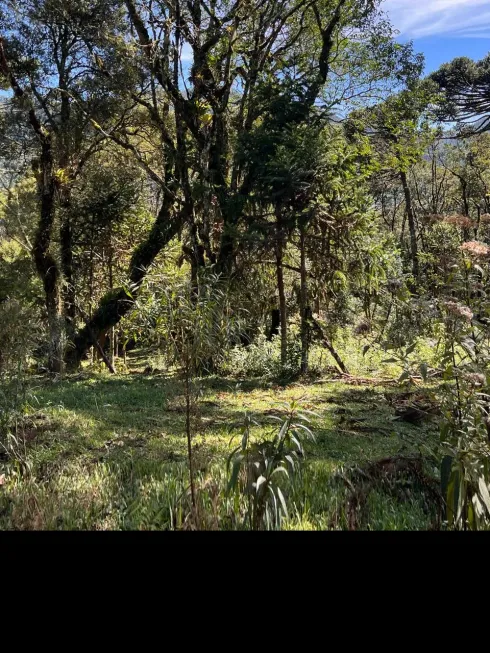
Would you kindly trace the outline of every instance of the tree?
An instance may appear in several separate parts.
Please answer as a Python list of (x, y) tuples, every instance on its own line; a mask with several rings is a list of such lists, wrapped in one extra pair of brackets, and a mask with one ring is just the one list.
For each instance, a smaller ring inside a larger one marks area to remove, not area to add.
[[(147, 241), (136, 251), (129, 267), (127, 288), (131, 288), (131, 297), (124, 288), (105, 298), (91, 320), (75, 337), (71, 358), (77, 364), (91, 343), (91, 333), (101, 333), (117, 323), (130, 309), (146, 272), (165, 245), (185, 227), (188, 236), (187, 253), (196, 268), (211, 262), (219, 274), (232, 275), (239, 251), (240, 233), (247, 227), (255, 186), (259, 182), (258, 170), (247, 149), (247, 137), (263, 124), (265, 133), (272, 135), (262, 149), (262, 156), (273, 160), (277, 144), (274, 134), (293, 125), (306, 124), (311, 118), (324, 122), (328, 115), (322, 105), (322, 93), (332, 70), (345, 70), (348, 58), (354, 68), (359, 67), (359, 51), (349, 45), (371, 39), (373, 62), (380, 51), (391, 67), (407, 62), (407, 49), (393, 46), (391, 27), (377, 19), (377, 1), (329, 0), (292, 0), (282, 3), (271, 0), (256, 2), (185, 2), (178, 0), (150, 4), (129, 0), (124, 3), (127, 11), (126, 61), (135, 68), (141, 81), (138, 90), (130, 89), (128, 95), (147, 112), (149, 121), (159, 133), (161, 151), (155, 162), (158, 167), (149, 163), (126, 129), (110, 131), (113, 141), (133, 154), (163, 194), (161, 212)], [(184, 74), (180, 58), (184, 46), (193, 53), (188, 76)], [(371, 81), (382, 78), (379, 62), (367, 75)], [(220, 233), (217, 248), (213, 244), (212, 231)], [(109, 79), (112, 70), (102, 62)], [(130, 38), (135, 33), (136, 45)], [(344, 92), (336, 95), (337, 102)]]
[(427, 119), (427, 111), (433, 96), (433, 86), (428, 82), (412, 83), (410, 87), (390, 97), (386, 101), (366, 110), (352, 113), (348, 129), (360, 129), (369, 135), (375, 145), (380, 169), (385, 171), (390, 175), (396, 175), (403, 190), (406, 215), (408, 220), (410, 236), (410, 248), (413, 276), (416, 281), (419, 276), (418, 245), (416, 218), (412, 194), (408, 180), (408, 172), (414, 164), (421, 159), (434, 135)]
[(472, 134), (480, 134), (490, 129), (490, 54), (481, 60), (476, 62), (466, 57), (460, 57), (444, 65), (429, 77), (439, 86), (441, 93), (439, 104), (439, 116), (442, 120), (450, 122), (457, 121), (460, 134), (464, 136)]
[[(64, 326), (70, 336), (75, 327), (76, 303), (73, 275), (73, 249), (70, 204), (72, 186), (89, 159), (99, 150), (104, 139), (93, 127), (92, 120), (114, 120), (118, 114), (114, 96), (106, 89), (102, 90), (100, 82), (101, 76), (96, 64), (101, 21), (109, 31), (117, 24), (118, 14), (111, 0), (92, 0), (82, 3), (53, 0), (24, 0), (7, 7), (5, 18), (6, 36), (0, 38), (0, 74), (13, 93), (12, 104), (23, 113), (35, 139), (37, 153), (32, 152), (32, 169), (38, 183), (39, 209), (39, 223), (33, 246), (33, 256), (38, 273), (43, 281), (50, 334), (50, 369), (60, 371), (63, 359), (63, 339)], [(59, 257), (52, 247), (56, 228), (59, 228), (60, 244)]]

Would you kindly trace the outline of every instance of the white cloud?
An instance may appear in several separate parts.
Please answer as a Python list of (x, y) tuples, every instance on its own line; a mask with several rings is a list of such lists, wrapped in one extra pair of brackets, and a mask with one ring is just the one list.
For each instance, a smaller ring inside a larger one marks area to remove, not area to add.
[(417, 38), (435, 35), (462, 36), (478, 38), (487, 38), (490, 33), (490, 0), (385, 0), (382, 7), (389, 15), (394, 26), (400, 31), (401, 35), (410, 38)]

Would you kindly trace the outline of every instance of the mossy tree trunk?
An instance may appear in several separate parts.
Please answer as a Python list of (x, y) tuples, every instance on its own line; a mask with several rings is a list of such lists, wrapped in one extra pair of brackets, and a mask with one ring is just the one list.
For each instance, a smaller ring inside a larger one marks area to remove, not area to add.
[(147, 238), (135, 251), (130, 262), (128, 273), (128, 283), (126, 287), (117, 288), (111, 291), (100, 301), (99, 305), (88, 322), (74, 337), (72, 346), (68, 348), (66, 355), (66, 362), (70, 368), (76, 368), (96, 339), (106, 333), (120, 321), (133, 307), (148, 270), (157, 256), (162, 250), (180, 230), (184, 217), (182, 212), (174, 214), (173, 209), (173, 200), (170, 196), (166, 196), (153, 226)]

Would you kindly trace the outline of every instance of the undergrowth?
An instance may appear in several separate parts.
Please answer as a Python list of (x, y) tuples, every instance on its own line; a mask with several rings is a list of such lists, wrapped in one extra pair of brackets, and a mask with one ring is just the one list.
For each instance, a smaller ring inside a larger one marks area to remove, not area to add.
[[(312, 383), (281, 385), (267, 379), (237, 380), (210, 376), (200, 380), (201, 396), (193, 441), (196, 473), (196, 510), (191, 507), (185, 433), (185, 408), (180, 381), (160, 373), (146, 374), (142, 368), (117, 377), (86, 371), (79, 376), (60, 381), (36, 380), (30, 383), (31, 402), (19, 419), (16, 438), (25, 451), (25, 465), (15, 466), (7, 455), (0, 460), (0, 529), (146, 529), (239, 529), (251, 527), (246, 517), (249, 505), (246, 493), (230, 494), (226, 460), (234, 446), (229, 442), (243, 430), (245, 412), (254, 416), (257, 439), (272, 439), (285, 415), (284, 405), (303, 397), (302, 408), (313, 413), (309, 426), (315, 438), (306, 442), (300, 473), (279, 482), (287, 508), (280, 520), (265, 522), (260, 527), (288, 530), (316, 530), (349, 528), (346, 486), (338, 481), (338, 474), (373, 460), (419, 451), (437, 441), (436, 426), (431, 420), (415, 425), (398, 417), (393, 407), (393, 388), (349, 385), (341, 381), (318, 380)], [(403, 499), (376, 487), (368, 499), (366, 517), (358, 527), (377, 529), (426, 529), (432, 520), (424, 510), (423, 496), (416, 487)]]

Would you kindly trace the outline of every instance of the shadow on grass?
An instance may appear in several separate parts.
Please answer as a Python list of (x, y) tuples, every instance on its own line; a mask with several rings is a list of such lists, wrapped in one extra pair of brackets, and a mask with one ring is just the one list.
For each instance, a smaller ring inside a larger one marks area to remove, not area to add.
[[(181, 385), (177, 379), (138, 374), (113, 377), (92, 374), (55, 383), (36, 380), (31, 388), (33, 413), (45, 415), (38, 435), (28, 443), (28, 455), (32, 465), (32, 479), (22, 480), (4, 492), (4, 527), (41, 528), (157, 528), (178, 527), (180, 498), (187, 490), (188, 480), (185, 429), (185, 408)], [(286, 409), (276, 404), (303, 396), (307, 408), (316, 412), (311, 425), (317, 441), (307, 445), (305, 482), (299, 502), (306, 496), (316, 524), (324, 524), (334, 498), (328, 481), (339, 468), (389, 456), (404, 450), (413, 450), (433, 437), (434, 431), (430, 424), (418, 427), (395, 420), (393, 408), (386, 399), (383, 388), (355, 387), (333, 382), (279, 387), (260, 379), (242, 381), (237, 389), (237, 380), (209, 377), (199, 381), (203, 393), (195, 426), (194, 453), (197, 472), (207, 488), (226, 487), (225, 461), (233, 434), (239, 436), (245, 409), (258, 418), (257, 437), (271, 437), (279, 424), (270, 420), (271, 415), (282, 415)], [(212, 488), (206, 496), (211, 505), (218, 495)], [(379, 519), (380, 525), (392, 507), (391, 502)]]
[[(36, 402), (32, 404), (48, 415), (50, 425), (34, 443), (34, 456), (45, 471), (51, 464), (77, 459), (91, 462), (125, 458), (129, 455), (170, 462), (182, 462), (186, 457), (185, 424), (185, 404), (179, 379), (154, 376), (130, 375), (115, 377), (92, 376), (78, 380), (67, 380), (55, 384), (45, 383), (33, 390)], [(270, 413), (282, 414), (274, 408), (275, 402), (288, 401), (293, 395), (303, 394), (309, 402), (307, 406), (319, 414), (311, 420), (317, 443), (308, 446), (309, 458), (336, 466), (373, 459), (405, 450), (412, 450), (421, 442), (433, 436), (433, 428), (428, 424), (421, 428), (395, 420), (393, 410), (384, 397), (383, 388), (355, 387), (334, 383), (305, 386), (297, 385), (280, 388), (262, 380), (249, 380), (238, 383), (232, 379), (209, 377), (198, 381), (203, 393), (199, 406), (199, 417), (193, 424), (196, 450), (212, 460), (227, 455), (230, 439), (242, 424), (245, 409), (257, 416), (262, 427), (260, 435), (272, 437), (268, 417)]]

